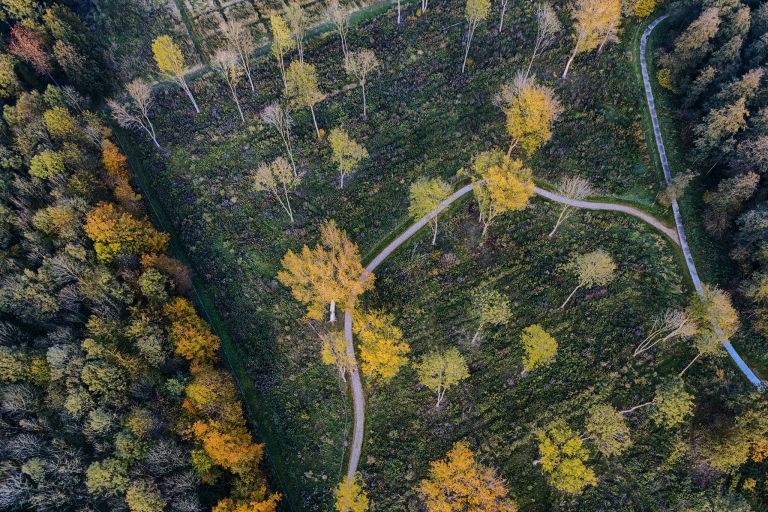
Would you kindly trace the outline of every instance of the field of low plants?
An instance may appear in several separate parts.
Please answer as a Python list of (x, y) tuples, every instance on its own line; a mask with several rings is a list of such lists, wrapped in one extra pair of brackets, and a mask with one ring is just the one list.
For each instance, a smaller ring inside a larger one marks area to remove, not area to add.
[[(284, 252), (315, 242), (321, 221), (334, 218), (366, 256), (407, 222), (408, 187), (420, 176), (450, 179), (480, 151), (508, 145), (503, 115), (493, 101), (501, 86), (527, 65), (535, 32), (532, 2), (513, 2), (500, 35), (497, 11), (475, 36), (467, 72), (461, 75), (464, 2), (453, 0), (436, 4), (420, 17), (410, 3), (399, 26), (392, 11), (351, 29), (350, 48), (373, 48), (383, 65), (368, 84), (369, 120), (362, 120), (362, 93), (345, 74), (339, 40), (331, 33), (310, 42), (305, 58), (318, 66), (321, 88), (329, 97), (316, 106), (318, 124), (325, 132), (342, 125), (370, 154), (340, 190), (327, 141), (316, 139), (309, 111), (295, 111), (293, 136), (302, 182), (292, 199), (297, 221), (292, 224), (276, 202), (252, 190), (248, 176), (258, 165), (284, 154), (277, 132), (259, 121), (258, 114), (283, 91), (275, 60), (260, 56), (254, 69), (255, 95), (243, 84), (239, 90), (248, 123), (242, 125), (226, 86), (211, 74), (191, 84), (203, 112), (197, 115), (182, 92), (169, 84), (160, 88), (153, 114), (163, 155), (139, 134), (123, 134), (122, 144), (147, 191), (168, 214), (197, 274), (202, 278), (258, 392), (249, 405), (275, 467), (275, 485), (289, 496), (287, 502), (304, 510), (329, 511), (332, 492), (344, 468), (350, 405), (334, 368), (321, 365), (318, 337), (301, 317), (303, 309), (275, 279)], [(458, 347), (470, 361), (471, 378), (448, 394), (446, 407), (435, 411), (432, 394), (418, 386), (413, 370), (406, 369), (388, 385), (369, 389), (369, 416), (361, 468), (375, 511), (416, 510), (413, 486), (424, 476), (429, 461), (441, 457), (456, 439), (469, 439), (484, 462), (497, 467), (524, 510), (651, 510), (665, 500), (664, 489), (674, 482), (656, 480), (654, 473), (673, 456), (680, 433), (663, 431), (639, 415), (632, 420), (636, 444), (623, 459), (593, 461), (602, 483), (573, 504), (550, 491), (537, 467), (533, 430), (560, 416), (579, 427), (583, 420), (572, 413), (595, 401), (608, 401), (621, 409), (649, 399), (662, 376), (677, 372), (695, 353), (681, 346), (669, 358), (635, 360), (630, 355), (656, 313), (686, 301), (689, 292), (674, 247), (660, 234), (631, 218), (578, 212), (551, 241), (546, 236), (559, 211), (556, 206), (535, 198), (525, 212), (502, 216), (482, 242), (474, 200), (469, 199), (443, 217), (435, 248), (425, 239), (408, 244), (380, 269), (376, 289), (364, 302), (393, 312), (416, 358), (432, 348)], [(632, 44), (638, 25), (627, 22), (620, 42), (578, 58), (567, 80), (558, 80), (572, 46), (566, 30), (532, 67), (537, 78), (553, 86), (565, 109), (550, 141), (529, 163), (538, 179), (552, 183), (567, 175), (587, 176), (600, 193), (651, 206), (659, 189), (660, 178), (650, 160), (642, 120), (642, 98), (633, 69)], [(600, 248), (610, 252), (618, 264), (618, 278), (605, 289), (581, 291), (562, 313), (556, 309), (576, 284), (561, 267), (572, 254)], [(492, 331), (475, 347), (467, 345), (474, 329), (465, 316), (469, 291), (482, 284), (492, 284), (512, 300), (513, 321)], [(554, 365), (520, 379), (520, 329), (539, 322), (557, 338), (561, 348)], [(716, 371), (707, 361), (692, 369), (691, 375)], [(723, 383), (735, 377), (726, 363)], [(565, 1), (554, 2), (565, 21)]]

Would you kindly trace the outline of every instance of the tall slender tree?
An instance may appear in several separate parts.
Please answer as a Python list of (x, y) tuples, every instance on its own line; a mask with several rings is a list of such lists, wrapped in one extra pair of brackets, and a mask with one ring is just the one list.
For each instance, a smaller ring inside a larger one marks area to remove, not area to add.
[(317, 123), (314, 106), (327, 96), (319, 90), (317, 70), (313, 64), (292, 61), (286, 73), (286, 92), (290, 102), (297, 107), (304, 107), (310, 110), (315, 130), (318, 138), (322, 137)]
[(271, 193), (288, 215), (292, 224), (294, 221), (294, 214), (288, 194), (298, 186), (300, 179), (294, 175), (288, 162), (284, 157), (279, 157), (270, 164), (261, 163), (250, 177), (255, 191), (258, 192), (267, 191)]
[(564, 309), (565, 307), (578, 290), (583, 287), (602, 286), (606, 285), (614, 279), (615, 275), (616, 265), (609, 253), (601, 249), (588, 253), (574, 256), (568, 266), (575, 274), (578, 280), (578, 284), (560, 307), (560, 309)]
[(351, 138), (347, 132), (341, 128), (333, 128), (329, 135), (328, 140), (331, 146), (333, 160), (337, 165), (340, 175), (340, 188), (343, 188), (345, 176), (353, 172), (358, 163), (369, 156), (366, 148), (361, 145)]
[(244, 71), (241, 65), (241, 61), (238, 57), (237, 53), (229, 49), (219, 51), (215, 54), (212, 60), (212, 64), (214, 68), (227, 85), (232, 96), (243, 125), (246, 121), (240, 103), (237, 91), (237, 86), (242, 78)]
[[(558, 186), (557, 190), (562, 196), (575, 201), (581, 201), (594, 194), (594, 190), (587, 179), (577, 176), (563, 178)], [(569, 204), (565, 204), (562, 209), (560, 214), (548, 236), (552, 238), (563, 221), (565, 221), (576, 209)]]
[(466, 44), (464, 57), (461, 71), (464, 73), (471, 44), (476, 30), (480, 22), (484, 21), (488, 18), (490, 11), (490, 0), (466, 0), (465, 15), (467, 22)]
[(255, 51), (255, 46), (253, 38), (247, 27), (241, 22), (237, 20), (232, 20), (227, 22), (224, 28), (224, 36), (227, 41), (228, 48), (236, 54), (245, 75), (247, 79), (252, 92), (255, 92), (255, 86), (252, 79), (251, 62), (251, 54)]
[(548, 47), (552, 44), (555, 35), (563, 29), (556, 12), (548, 2), (541, 2), (536, 5), (535, 13), (537, 28), (537, 32), (533, 51), (526, 72), (526, 77), (530, 75), (531, 70), (534, 60)]
[(621, 14), (621, 0), (577, 0), (573, 10), (574, 28), (574, 48), (563, 73), (562, 78), (566, 78), (571, 65), (578, 54), (590, 51), (603, 44), (618, 27)]
[(300, 3), (296, 0), (292, 0), (288, 5), (286, 11), (286, 18), (290, 27), (296, 46), (300, 62), (304, 62), (304, 40), (308, 25), (309, 20), (305, 12)]
[(181, 50), (169, 35), (163, 35), (158, 37), (153, 41), (152, 46), (155, 61), (159, 70), (178, 84), (186, 94), (192, 103), (198, 114), (200, 110), (193, 94), (186, 81), (185, 76), (187, 69), (185, 59)]
[(154, 126), (150, 119), (149, 114), (152, 104), (151, 87), (147, 82), (141, 79), (137, 79), (126, 85), (126, 91), (130, 100), (130, 104), (124, 104), (112, 99), (107, 102), (118, 124), (124, 127), (137, 127), (145, 130), (159, 150), (161, 148), (157, 138)]
[(261, 114), (261, 118), (263, 122), (275, 128), (278, 132), (284, 145), (287, 154), (290, 160), (294, 176), (298, 176), (296, 165), (294, 159), (292, 143), (290, 130), (293, 124), (289, 109), (283, 106), (279, 102), (275, 102), (265, 107)]
[(291, 35), (289, 28), (282, 17), (277, 14), (270, 15), (270, 22), (272, 37), (271, 51), (277, 62), (286, 93), (288, 92), (288, 87), (287, 74), (285, 64), (285, 54), (294, 47), (295, 42)]
[(326, 15), (334, 25), (339, 36), (341, 43), (345, 64), (347, 64), (349, 52), (347, 40), (349, 29), (349, 15), (345, 9), (340, 5), (339, 0), (327, 0)]
[(380, 66), (379, 60), (371, 49), (362, 49), (362, 50), (350, 52), (346, 63), (345, 68), (348, 74), (356, 78), (361, 86), (363, 99), (363, 118), (367, 120), (366, 86), (368, 75)]

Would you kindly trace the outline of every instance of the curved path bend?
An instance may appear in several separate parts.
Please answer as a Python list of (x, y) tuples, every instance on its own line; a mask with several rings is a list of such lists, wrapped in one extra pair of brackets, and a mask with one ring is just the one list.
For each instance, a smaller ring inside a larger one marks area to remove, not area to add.
[[(649, 36), (660, 23), (669, 18), (670, 14), (664, 14), (656, 19), (647, 27), (642, 35), (640, 45), (640, 58), (641, 70), (647, 105), (652, 122), (655, 140), (667, 185), (672, 186), (672, 178), (664, 143), (657, 114), (647, 63), (647, 47)], [(704, 291), (685, 233), (681, 211), (677, 199), (672, 197), (672, 207), (677, 231), (681, 248), (683, 252), (688, 271), (694, 286), (699, 296), (704, 297)], [(722, 340), (724, 347), (738, 368), (751, 383), (760, 390), (765, 389), (765, 384), (751, 369), (740, 356), (717, 324), (713, 323), (715, 331)]]
[[(345, 353), (349, 356), (353, 369), (349, 373), (349, 382), (353, 401), (354, 421), (352, 440), (347, 471), (347, 478), (353, 478), (357, 471), (361, 454), (364, 436), (365, 410), (365, 400), (355, 352), (352, 325), (352, 316), (351, 312), (344, 312), (344, 333), (347, 344)], [(677, 234), (675, 230), (665, 225), (654, 217), (636, 208), (621, 204), (573, 200), (535, 186), (535, 193), (545, 199), (572, 207), (584, 209), (611, 211), (626, 213), (643, 221), (665, 234), (674, 242), (679, 245)], [(389, 244), (365, 267), (366, 273), (372, 272), (391, 254), (432, 220), (456, 201), (473, 190), (473, 184), (468, 184), (457, 191), (441, 203), (433, 210), (412, 225)]]

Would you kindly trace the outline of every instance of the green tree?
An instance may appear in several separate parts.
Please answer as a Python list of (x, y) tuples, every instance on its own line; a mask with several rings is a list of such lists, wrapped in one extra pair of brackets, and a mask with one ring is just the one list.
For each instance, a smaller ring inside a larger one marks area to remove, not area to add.
[(559, 308), (564, 309), (567, 304), (578, 290), (583, 287), (604, 286), (608, 284), (614, 279), (615, 275), (616, 265), (610, 255), (601, 249), (588, 253), (574, 256), (567, 268), (574, 272), (579, 283)]
[(512, 316), (511, 312), (509, 299), (495, 289), (484, 287), (472, 291), (470, 297), (470, 312), (477, 322), (478, 326), (470, 343), (475, 344), (482, 331), (486, 326), (506, 324)]
[(576, 495), (581, 494), (586, 487), (597, 485), (597, 480), (594, 471), (585, 464), (589, 459), (588, 451), (583, 445), (583, 441), (575, 431), (568, 427), (564, 420), (560, 419), (550, 425), (546, 431), (540, 432), (537, 435), (540, 458), (536, 463), (540, 463), (543, 471), (547, 474), (547, 478), (551, 486), (564, 493)]
[(453, 386), (463, 380), (469, 377), (469, 372), (465, 359), (456, 348), (450, 348), (443, 352), (433, 352), (426, 355), (416, 367), (420, 382), (429, 389), (437, 393), (437, 401), (436, 406), (438, 409), (444, 398), (446, 391)]
[[(445, 200), (452, 194), (452, 190), (449, 184), (439, 178), (428, 179), (422, 178), (412, 184), (410, 188), (409, 195), (410, 202), (408, 210), (409, 215), (415, 220), (418, 220), (432, 212)], [(432, 245), (435, 245), (438, 228), (438, 215), (433, 215), (429, 220), (433, 232)]]
[(599, 452), (606, 456), (617, 456), (624, 452), (631, 444), (630, 430), (626, 422), (625, 415), (618, 411), (613, 407), (607, 404), (599, 404), (590, 408), (585, 425), (586, 436), (592, 441)]
[(136, 482), (131, 483), (126, 492), (126, 501), (131, 512), (157, 512), (162, 510), (166, 507), (166, 502), (155, 484), (148, 480), (141, 480)]
[(287, 74), (285, 66), (285, 54), (292, 49), (295, 43), (291, 37), (289, 28), (281, 16), (277, 14), (270, 15), (270, 23), (272, 35), (272, 43), (271, 50), (274, 57), (276, 58), (281, 77), (283, 81), (285, 92), (288, 93), (288, 83)]

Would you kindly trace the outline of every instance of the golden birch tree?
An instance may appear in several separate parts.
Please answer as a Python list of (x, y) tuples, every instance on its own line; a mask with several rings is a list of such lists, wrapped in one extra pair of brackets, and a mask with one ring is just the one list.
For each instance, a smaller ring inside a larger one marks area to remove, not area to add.
[(437, 394), (437, 401), (435, 407), (439, 408), (445, 396), (447, 390), (461, 381), (469, 377), (468, 367), (464, 358), (457, 349), (452, 347), (443, 352), (433, 352), (426, 355), (420, 362), (416, 364), (416, 368), (419, 378), (420, 383)]
[(578, 290), (583, 287), (604, 286), (608, 284), (614, 279), (615, 275), (616, 265), (611, 256), (605, 250), (599, 249), (589, 253), (574, 256), (567, 267), (570, 270), (577, 276), (578, 284), (560, 307), (560, 309), (564, 309), (565, 307)]
[(359, 162), (369, 156), (366, 148), (354, 141), (344, 129), (340, 128), (335, 128), (331, 130), (328, 138), (332, 151), (332, 158), (338, 169), (340, 174), (340, 188), (343, 188), (345, 177), (353, 172)]
[(621, 14), (621, 0), (576, 0), (572, 14), (574, 22), (574, 48), (565, 68), (562, 78), (566, 78), (571, 65), (578, 54), (587, 52), (605, 44), (610, 37), (614, 36), (620, 22)]
[[(429, 179), (423, 177), (412, 184), (409, 191), (409, 195), (410, 203), (408, 209), (409, 216), (416, 221), (429, 214), (434, 210), (453, 193), (449, 184), (439, 178)], [(438, 216), (434, 215), (429, 222), (433, 230), (432, 245), (435, 245), (438, 228)]]
[(487, 20), (490, 12), (490, 0), (466, 0), (465, 15), (467, 22), (467, 28), (465, 52), (461, 72), (464, 73), (471, 44), (476, 30), (480, 22)]
[(155, 61), (159, 71), (170, 78), (178, 84), (186, 94), (192, 103), (197, 113), (201, 112), (198, 105), (186, 81), (185, 76), (187, 69), (185, 59), (181, 50), (169, 35), (163, 35), (156, 38), (152, 44), (152, 49)]
[(270, 15), (270, 23), (272, 39), (271, 51), (277, 62), (286, 93), (288, 93), (288, 83), (286, 74), (285, 59), (285, 54), (293, 48), (295, 42), (291, 36), (290, 30), (282, 17), (277, 14)]
[(291, 104), (295, 107), (304, 107), (310, 110), (317, 137), (321, 137), (314, 110), (314, 106), (325, 98), (325, 94), (320, 91), (318, 83), (318, 77), (316, 69), (314, 65), (297, 61), (292, 61), (285, 75), (287, 96)]

